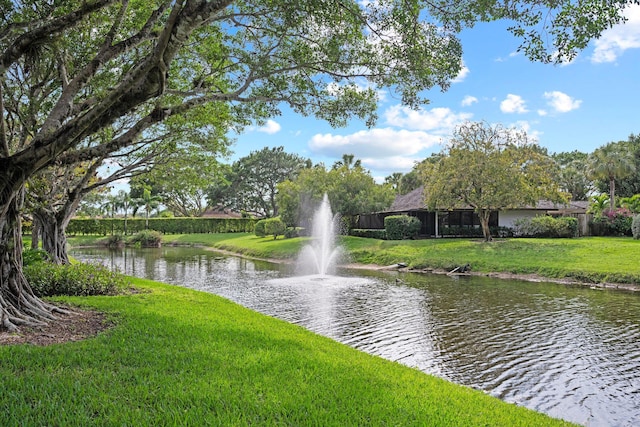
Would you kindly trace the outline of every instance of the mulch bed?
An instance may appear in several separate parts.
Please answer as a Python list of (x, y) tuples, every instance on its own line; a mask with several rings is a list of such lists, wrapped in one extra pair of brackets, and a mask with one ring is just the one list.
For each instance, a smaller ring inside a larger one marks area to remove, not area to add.
[(4, 331), (0, 331), (0, 345), (32, 344), (40, 346), (77, 341), (92, 337), (114, 325), (113, 323), (106, 320), (106, 316), (102, 313), (94, 311), (84, 310), (75, 307), (70, 309), (69, 314), (56, 314), (58, 320), (49, 322), (45, 327), (21, 327), (17, 333), (11, 333)]

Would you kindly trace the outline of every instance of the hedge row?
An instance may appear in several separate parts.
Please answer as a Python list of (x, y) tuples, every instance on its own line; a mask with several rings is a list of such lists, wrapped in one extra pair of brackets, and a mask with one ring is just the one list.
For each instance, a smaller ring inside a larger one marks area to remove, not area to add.
[(375, 239), (386, 240), (387, 238), (386, 234), (386, 230), (382, 229), (354, 229), (349, 230), (349, 235), (356, 237), (371, 238)]
[[(150, 218), (148, 229), (157, 231), (166, 234), (218, 233), (235, 232), (252, 232), (256, 220), (247, 218), (228, 219), (218, 218)], [(124, 234), (124, 218), (106, 218), (100, 219), (89, 218), (85, 219), (72, 219), (67, 228), (67, 235), (105, 235), (115, 233)], [(134, 234), (146, 229), (146, 223), (144, 218), (133, 218), (127, 220), (127, 234)]]
[(520, 237), (550, 237), (569, 238), (578, 236), (578, 220), (573, 217), (564, 217), (539, 216), (532, 218), (522, 218), (514, 221), (515, 230), (515, 234)]

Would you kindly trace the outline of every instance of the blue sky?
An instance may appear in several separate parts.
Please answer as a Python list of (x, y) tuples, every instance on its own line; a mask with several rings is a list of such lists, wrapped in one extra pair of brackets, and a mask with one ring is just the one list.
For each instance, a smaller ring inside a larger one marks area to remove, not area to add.
[(553, 152), (579, 150), (587, 153), (608, 142), (624, 140), (632, 133), (640, 134), (640, 6), (633, 6), (626, 10), (628, 22), (606, 31), (600, 39), (593, 42), (569, 64), (557, 65), (534, 63), (516, 51), (520, 41), (507, 32), (503, 23), (483, 24), (462, 33), (464, 69), (446, 93), (436, 88), (425, 95), (432, 101), (417, 112), (401, 106), (398, 100), (383, 92), (379, 106), (379, 120), (374, 128), (368, 129), (363, 122), (353, 121), (347, 128), (332, 128), (324, 122), (284, 111), (283, 115), (272, 119), (264, 127), (253, 127), (236, 137), (231, 161), (265, 147), (285, 146), (285, 151), (299, 154), (330, 166), (344, 154), (354, 154), (379, 182), (394, 172), (408, 172), (415, 162), (441, 150), (443, 142), (457, 124), (465, 120), (484, 121), (522, 128), (541, 145)]

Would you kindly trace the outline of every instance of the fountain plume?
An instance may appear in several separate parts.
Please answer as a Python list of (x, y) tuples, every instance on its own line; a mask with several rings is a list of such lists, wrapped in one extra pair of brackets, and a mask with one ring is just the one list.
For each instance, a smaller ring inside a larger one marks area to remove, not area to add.
[(335, 239), (337, 227), (338, 217), (333, 215), (328, 198), (327, 194), (325, 194), (322, 201), (313, 218), (312, 227), (312, 240), (311, 244), (304, 247), (298, 259), (298, 269), (301, 274), (316, 274), (322, 276), (328, 275), (334, 273), (337, 260), (341, 252), (341, 248), (335, 246)]

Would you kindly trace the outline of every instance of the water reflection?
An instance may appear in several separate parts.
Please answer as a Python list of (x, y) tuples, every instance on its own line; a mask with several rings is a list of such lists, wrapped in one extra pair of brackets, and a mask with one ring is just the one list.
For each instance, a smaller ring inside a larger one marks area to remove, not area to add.
[(367, 352), (409, 365), (456, 382), (484, 390), (497, 397), (572, 421), (591, 426), (640, 426), (640, 296), (621, 292), (593, 290), (541, 283), (531, 283), (471, 277), (454, 280), (448, 277), (402, 274), (402, 283), (397, 283), (394, 273), (364, 272), (344, 272), (346, 279), (330, 280), (313, 277), (292, 277), (288, 267), (221, 255), (193, 248), (164, 248), (144, 250), (128, 249), (116, 252), (88, 249), (73, 251), (73, 256), (82, 260), (97, 260), (132, 275), (177, 284), (218, 294), (260, 312), (284, 319)]

